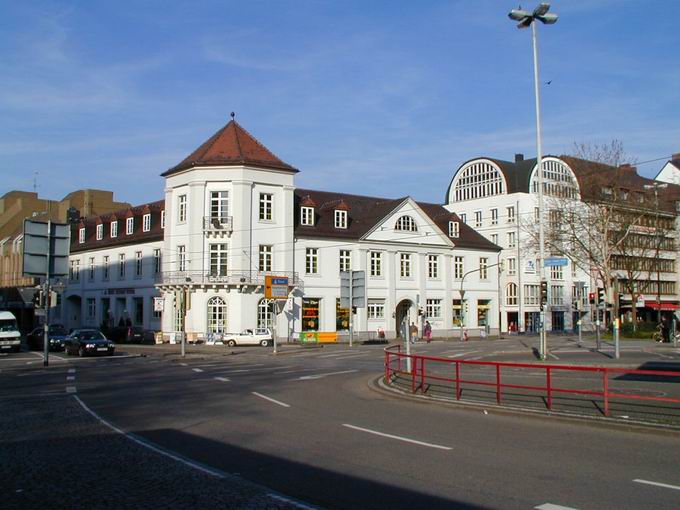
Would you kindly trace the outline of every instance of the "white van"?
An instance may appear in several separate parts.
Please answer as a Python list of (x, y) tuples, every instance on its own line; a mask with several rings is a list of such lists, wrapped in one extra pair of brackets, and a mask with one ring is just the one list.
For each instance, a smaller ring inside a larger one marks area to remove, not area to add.
[(19, 353), (21, 344), (21, 337), (15, 316), (11, 312), (5, 311), (0, 311), (0, 351), (11, 350)]

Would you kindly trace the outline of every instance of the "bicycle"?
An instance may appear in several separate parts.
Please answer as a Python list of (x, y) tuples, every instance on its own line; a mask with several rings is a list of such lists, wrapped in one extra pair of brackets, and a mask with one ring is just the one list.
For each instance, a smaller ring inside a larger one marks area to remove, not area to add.
[(651, 338), (654, 341), (660, 343), (662, 343), (664, 340), (663, 334), (659, 331), (656, 331), (652, 333)]

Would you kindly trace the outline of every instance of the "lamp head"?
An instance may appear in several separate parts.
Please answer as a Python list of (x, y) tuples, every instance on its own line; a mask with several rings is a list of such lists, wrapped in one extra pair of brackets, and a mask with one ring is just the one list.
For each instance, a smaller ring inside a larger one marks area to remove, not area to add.
[(543, 15), (536, 16), (536, 18), (545, 24), (552, 24), (556, 23), (558, 19), (558, 15), (553, 13), (547, 13)]

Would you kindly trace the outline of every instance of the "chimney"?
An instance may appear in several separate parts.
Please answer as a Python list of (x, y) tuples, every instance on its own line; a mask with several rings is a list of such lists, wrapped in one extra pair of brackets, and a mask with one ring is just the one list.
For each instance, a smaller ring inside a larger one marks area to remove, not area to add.
[(524, 160), (524, 154), (520, 153), (516, 153), (515, 156), (515, 163), (518, 163)]
[(671, 159), (674, 160), (680, 160), (680, 152), (676, 153), (673, 153)]
[(637, 168), (629, 163), (624, 163), (619, 166), (619, 168), (622, 170), (627, 171), (632, 173), (636, 173), (637, 172)]

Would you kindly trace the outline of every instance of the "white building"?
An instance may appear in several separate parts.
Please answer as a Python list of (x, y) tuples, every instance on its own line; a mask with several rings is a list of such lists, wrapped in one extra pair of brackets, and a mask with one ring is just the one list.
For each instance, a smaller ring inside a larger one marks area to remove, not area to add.
[[(332, 340), (348, 328), (349, 310), (339, 307), (341, 269), (366, 270), (367, 308), (358, 308), (353, 327), (365, 337), (382, 327), (389, 338), (399, 334), (401, 324), (429, 320), (435, 334), (458, 335), (461, 312), (470, 335), (498, 331), (498, 248), (439, 205), (416, 202), (410, 198), (390, 199), (296, 189), (294, 179), (297, 170), (279, 159), (233, 120), (179, 164), (162, 174), (166, 179), (164, 203), (149, 204), (153, 234), (136, 230), (145, 213), (136, 209), (116, 217), (120, 231), (112, 238), (109, 218), (87, 219), (74, 232), (71, 261), (78, 276), (68, 287), (65, 297), (68, 303), (67, 325), (98, 324), (107, 316), (117, 324), (122, 316), (151, 329), (161, 329), (166, 337), (183, 330), (191, 340), (212, 332), (232, 332), (254, 327), (271, 325), (273, 304), (264, 299), (265, 276), (288, 277), (290, 296), (276, 324), (278, 336), (295, 340), (302, 333)], [(110, 271), (118, 271), (118, 261), (123, 261), (123, 279), (97, 277), (107, 256)], [(153, 311), (151, 297), (162, 295), (165, 300), (161, 324)], [(82, 278), (93, 259), (95, 266), (93, 281)], [(131, 237), (122, 234), (130, 218), (134, 218)], [(136, 268), (141, 252), (142, 273), (137, 277)], [(160, 248), (161, 271), (157, 272), (157, 252)], [(105, 237), (99, 239), (99, 221)], [(466, 293), (461, 304), (460, 285)]]
[(672, 155), (670, 160), (664, 165), (655, 178), (656, 181), (675, 184), (680, 186), (680, 153), (676, 153)]

